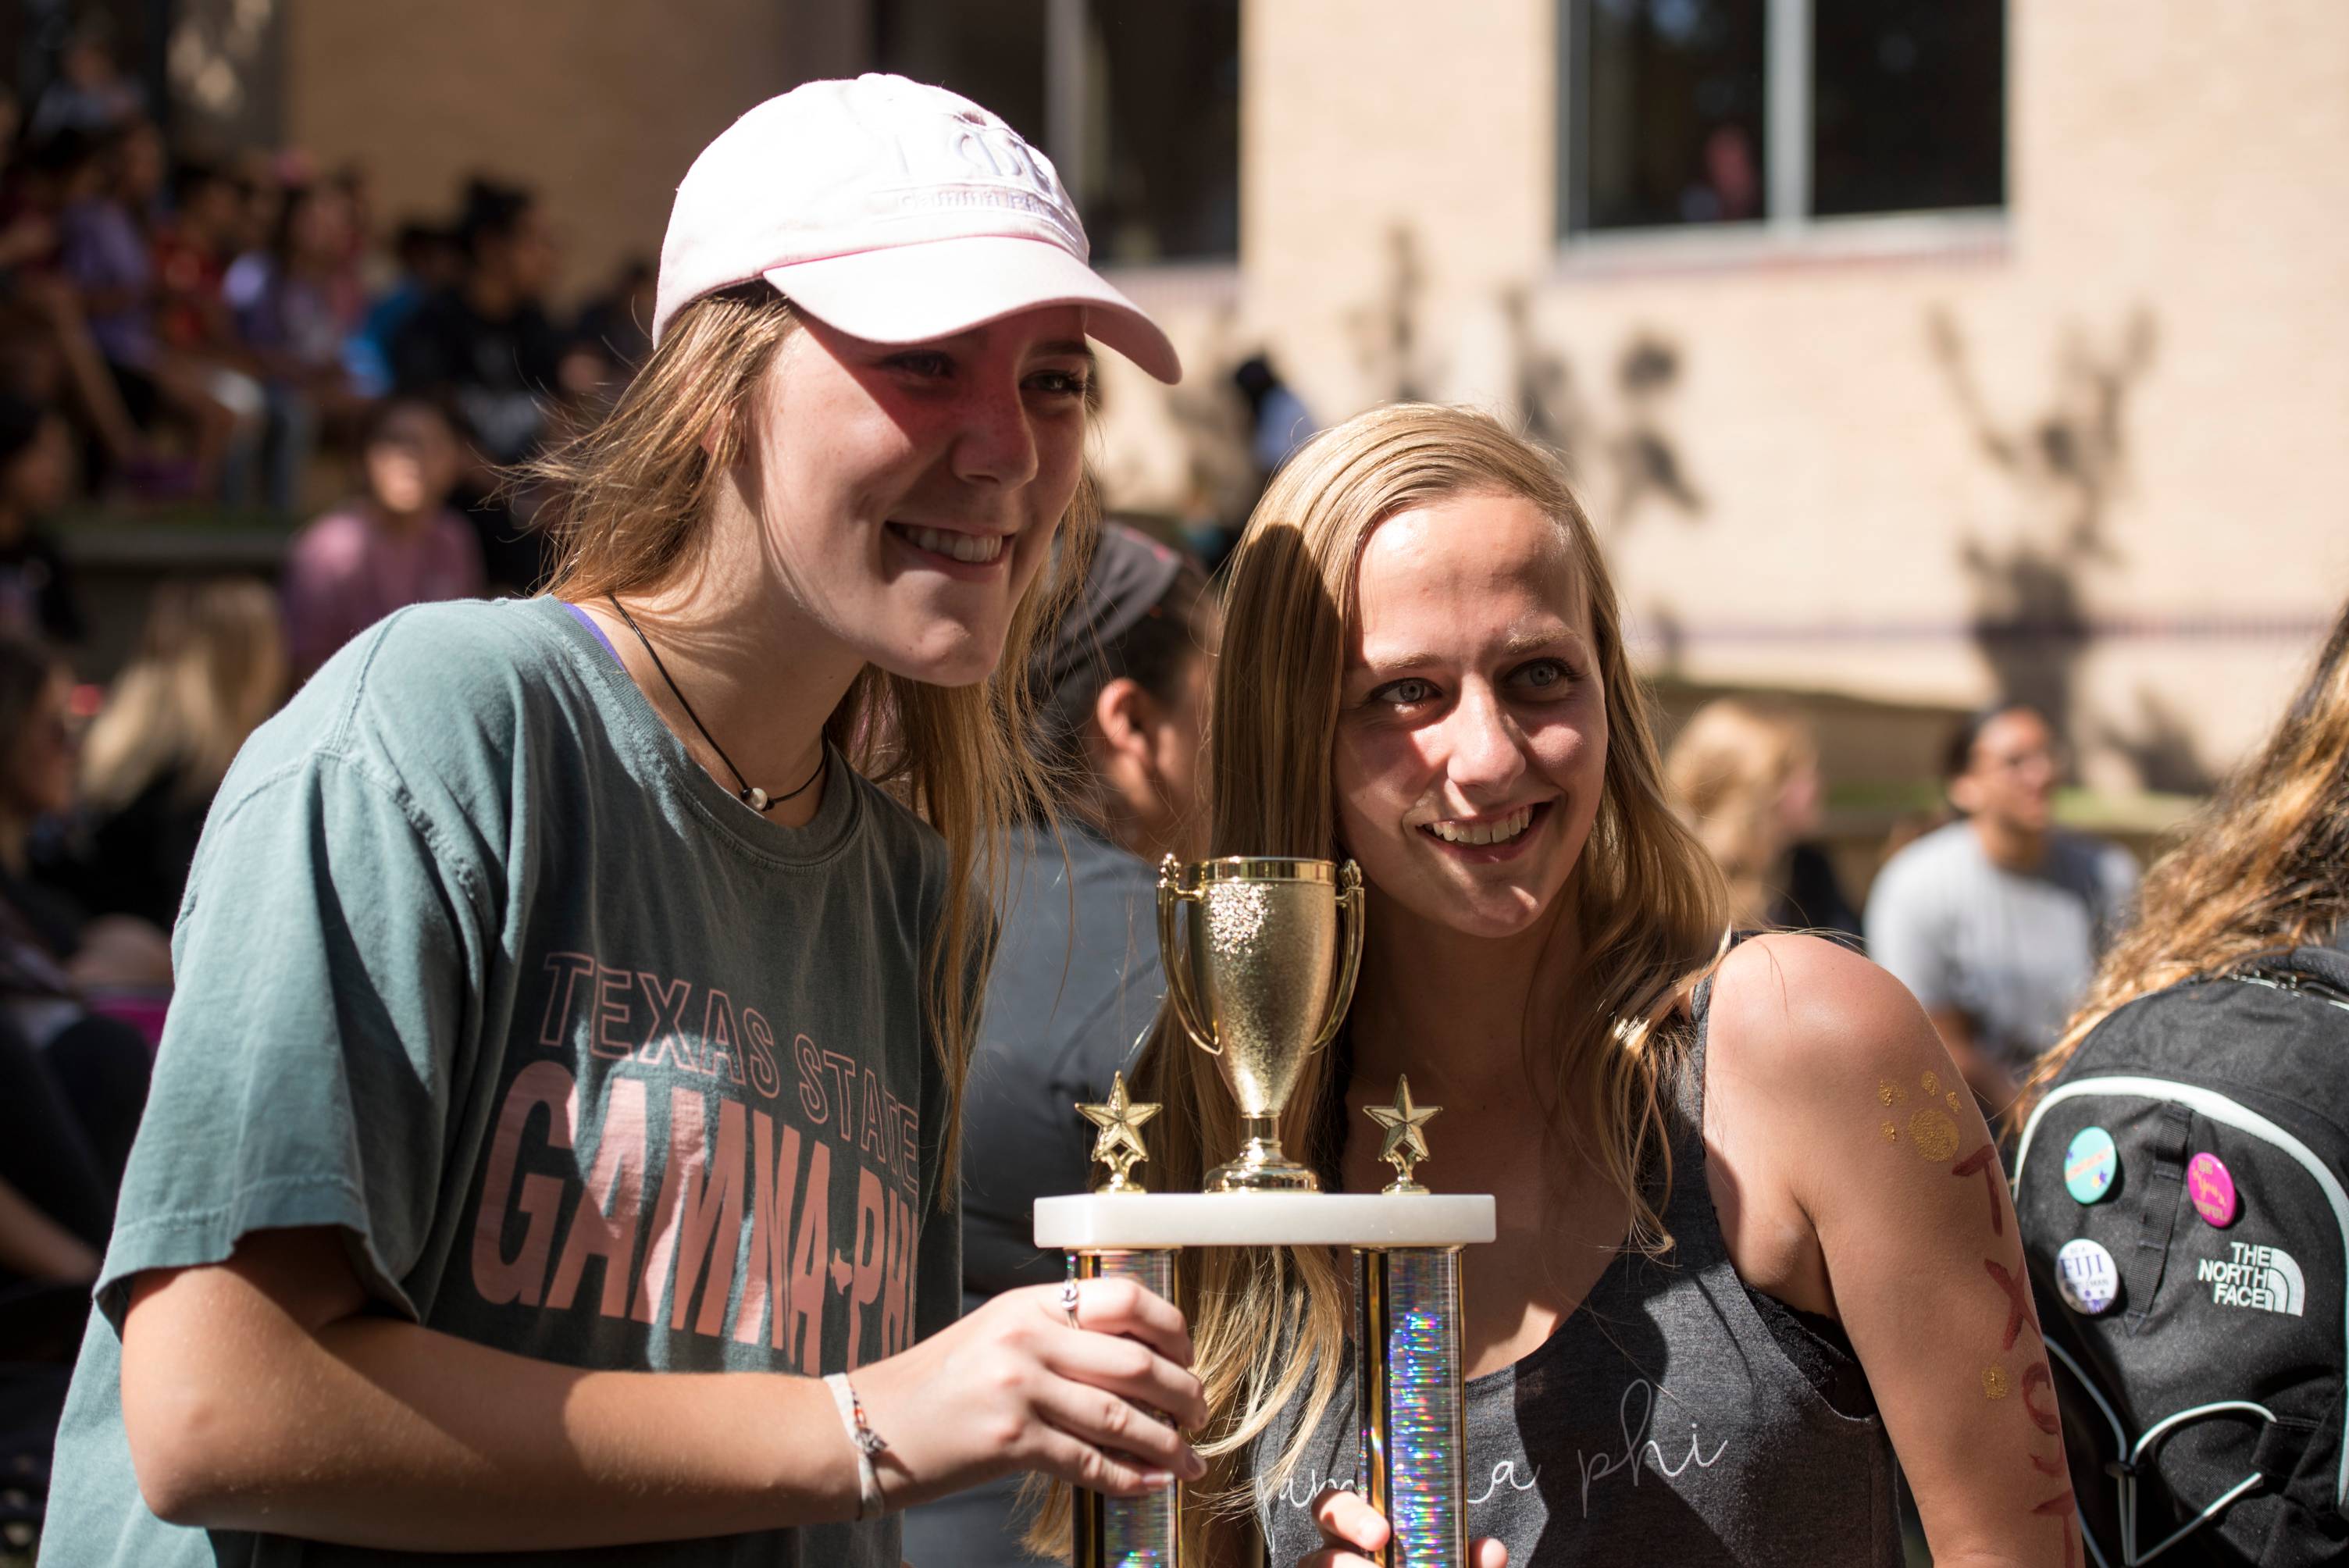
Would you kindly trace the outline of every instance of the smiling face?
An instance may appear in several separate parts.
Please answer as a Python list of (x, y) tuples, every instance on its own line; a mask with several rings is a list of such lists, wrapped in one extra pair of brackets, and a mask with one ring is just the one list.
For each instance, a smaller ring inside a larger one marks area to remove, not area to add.
[(1527, 930), (1563, 896), (1599, 810), (1608, 746), (1608, 717), (1584, 585), (1564, 530), (1531, 501), (1514, 494), (1466, 493), (1390, 517), (1371, 533), (1358, 564), (1356, 630), (1348, 653), (1332, 763), (1340, 840), (1377, 893), (1423, 921), (1470, 934), (1504, 938)]
[(953, 337), (909, 346), (872, 344), (803, 317), (756, 397), (762, 415), (744, 471), (745, 498), (758, 521), (768, 569), (805, 615), (863, 660), (899, 676), (948, 686), (983, 680), (996, 665), (1015, 609), (1049, 556), (1051, 538), (1080, 485), (1092, 358), (1077, 308), (1030, 311)]

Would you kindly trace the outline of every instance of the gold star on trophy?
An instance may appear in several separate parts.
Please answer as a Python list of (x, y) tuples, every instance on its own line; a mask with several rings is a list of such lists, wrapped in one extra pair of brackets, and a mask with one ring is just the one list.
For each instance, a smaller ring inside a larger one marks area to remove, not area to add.
[(1380, 1158), (1395, 1166), (1399, 1179), (1381, 1191), (1391, 1194), (1423, 1193), (1430, 1191), (1412, 1179), (1414, 1164), (1429, 1157), (1429, 1147), (1423, 1130), (1424, 1124), (1442, 1112), (1442, 1106), (1417, 1107), (1411, 1095), (1407, 1077), (1399, 1075), (1397, 1093), (1392, 1106), (1366, 1106), (1367, 1113), (1384, 1131)]
[(1077, 1106), (1077, 1110), (1100, 1130), (1092, 1146), (1092, 1161), (1110, 1167), (1111, 1179), (1094, 1191), (1099, 1194), (1139, 1193), (1146, 1190), (1130, 1177), (1131, 1167), (1149, 1158), (1138, 1130), (1162, 1109), (1158, 1104), (1130, 1101), (1121, 1071), (1113, 1075), (1112, 1094), (1106, 1103)]

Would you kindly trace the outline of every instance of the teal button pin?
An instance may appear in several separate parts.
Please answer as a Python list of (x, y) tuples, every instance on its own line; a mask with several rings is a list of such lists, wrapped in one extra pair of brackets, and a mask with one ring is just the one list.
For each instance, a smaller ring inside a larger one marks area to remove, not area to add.
[(2092, 1204), (2102, 1199), (2109, 1190), (2118, 1168), (2116, 1150), (2111, 1136), (2102, 1127), (2091, 1125), (2079, 1131), (2068, 1145), (2064, 1164), (2064, 1184), (2071, 1196), (2081, 1204)]

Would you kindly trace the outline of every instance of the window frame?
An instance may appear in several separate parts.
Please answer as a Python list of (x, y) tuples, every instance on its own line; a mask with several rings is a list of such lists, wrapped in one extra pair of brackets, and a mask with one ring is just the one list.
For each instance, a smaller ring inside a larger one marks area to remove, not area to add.
[[(1092, 0), (1045, 0), (1045, 105), (1044, 150), (1073, 201), (1086, 189), (1088, 111), (1093, 92), (1090, 33)], [(1095, 257), (1094, 267), (1130, 294), (1138, 288), (1172, 303), (1225, 304), (1236, 297), (1239, 262), (1246, 237), (1237, 233), (1230, 255), (1184, 256), (1144, 262), (1119, 262)], [(1243, 28), (1241, 68), (1245, 77), (1245, 32)], [(1244, 203), (1237, 219), (1245, 221)]]
[(1813, 0), (1764, 0), (1764, 216), (1722, 222), (1642, 225), (1598, 230), (1588, 228), (1589, 135), (1582, 123), (1589, 61), (1589, 0), (1558, 0), (1557, 11), (1554, 233), (1561, 270), (1600, 274), (1928, 257), (1999, 259), (2006, 253), (2013, 195), (2013, 145), (2011, 108), (2014, 46), (2012, 5), (2002, 36), (2001, 188), (2006, 198), (1998, 205), (1819, 216), (1811, 214), (1813, 152)]

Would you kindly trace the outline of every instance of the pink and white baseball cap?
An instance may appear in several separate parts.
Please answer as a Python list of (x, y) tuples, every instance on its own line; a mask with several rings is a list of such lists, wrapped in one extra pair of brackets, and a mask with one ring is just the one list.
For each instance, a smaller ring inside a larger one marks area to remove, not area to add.
[(655, 343), (678, 310), (700, 295), (762, 277), (813, 317), (856, 337), (891, 345), (944, 337), (1040, 305), (1081, 306), (1087, 334), (1123, 354), (1161, 382), (1177, 382), (1182, 370), (1173, 346), (1156, 324), (1090, 267), (1088, 239), (1051, 163), (994, 114), (943, 88), (871, 73), (851, 80), (812, 81), (751, 108), (703, 150), (680, 183), (664, 241), (652, 333)]

